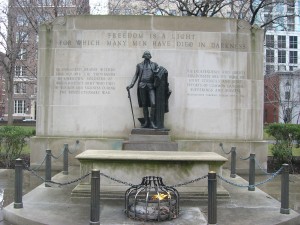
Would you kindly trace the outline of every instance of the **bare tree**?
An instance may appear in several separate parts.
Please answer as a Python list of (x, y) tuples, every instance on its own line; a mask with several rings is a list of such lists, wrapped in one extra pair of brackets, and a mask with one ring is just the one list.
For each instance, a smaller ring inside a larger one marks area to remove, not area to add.
[[(89, 14), (89, 6), (85, 0), (9, 0), (9, 3), (1, 2), (0, 5), (1, 14), (0, 19), (0, 35), (1, 41), (0, 43), (1, 47), (4, 51), (4, 57), (0, 59), (0, 64), (4, 67), (5, 90), (7, 101), (8, 124), (13, 124), (14, 102), (14, 90), (18, 90), (30, 86), (36, 85), (37, 63), (38, 32), (38, 28), (41, 23), (51, 23), (56, 17), (70, 15)], [(23, 102), (21, 107), (25, 108)], [(31, 96), (27, 96), (28, 101)], [(19, 92), (24, 94), (24, 91)]]
[(132, 14), (136, 15), (141, 14), (171, 15), (188, 16), (211, 17), (233, 18), (246, 20), (252, 25), (259, 25), (261, 28), (273, 26), (274, 27), (278, 26), (286, 30), (286, 21), (300, 15), (295, 13), (295, 0), (216, 0), (137, 0), (133, 1), (125, 0), (109, 0), (109, 14)]

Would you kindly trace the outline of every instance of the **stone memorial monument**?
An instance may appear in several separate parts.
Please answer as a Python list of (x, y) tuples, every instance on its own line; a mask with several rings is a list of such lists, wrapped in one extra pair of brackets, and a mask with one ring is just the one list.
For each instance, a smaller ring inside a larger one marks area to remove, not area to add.
[[(155, 109), (150, 109), (149, 122), (145, 106), (143, 111), (139, 107), (137, 95), (137, 84), (131, 88), (132, 108), (135, 118), (146, 118), (145, 126), (170, 129), (169, 136), (178, 146), (178, 151), (209, 152), (222, 153), (218, 143), (222, 142), (225, 148), (236, 147), (238, 156), (246, 156), (253, 152), (263, 165), (267, 160), (267, 145), (263, 139), (263, 31), (250, 26), (247, 22), (231, 19), (191, 17), (139, 16), (90, 16), (71, 16), (56, 19), (53, 23), (41, 26), (39, 33), (39, 52), (36, 137), (31, 139), (31, 164), (38, 165), (44, 159), (46, 149), (51, 149), (54, 154), (59, 153), (64, 143), (73, 144), (77, 139), (81, 140), (79, 153), (89, 149), (106, 150), (120, 150), (134, 126), (126, 89), (137, 69), (135, 65), (139, 63), (145, 51), (149, 51), (154, 61), (166, 68), (163, 73), (155, 73), (155, 77), (162, 89), (157, 91), (163, 92), (169, 105), (159, 105), (155, 100)], [(237, 170), (247, 170), (248, 163), (238, 161)], [(168, 98), (169, 92), (165, 85), (169, 83), (173, 94)], [(70, 159), (70, 164), (78, 164), (77, 159)], [(171, 113), (165, 113), (168, 109)], [(57, 162), (53, 162), (54, 168)]]

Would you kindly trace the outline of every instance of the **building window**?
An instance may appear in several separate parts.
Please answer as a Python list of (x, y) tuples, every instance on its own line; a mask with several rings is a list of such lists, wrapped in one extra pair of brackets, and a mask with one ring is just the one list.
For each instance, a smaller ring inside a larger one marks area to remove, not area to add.
[(119, 9), (121, 8), (116, 8), (113, 10), (113, 14), (118, 15), (120, 15), (121, 10)]
[(174, 16), (177, 14), (176, 10), (169, 10), (169, 14), (171, 15), (175, 15)]
[(127, 15), (131, 15), (131, 9), (126, 8), (124, 12), (126, 16)]
[(278, 63), (286, 63), (286, 51), (284, 50), (278, 50)]
[(16, 66), (15, 69), (15, 76), (17, 77), (26, 76), (26, 66)]
[(286, 36), (280, 35), (278, 37), (278, 48), (286, 48)]
[(22, 42), (23, 43), (27, 43), (28, 41), (28, 34), (25, 32), (24, 32), (20, 31), (22, 32), (17, 32), (16, 35), (16, 42), (18, 43)]
[(297, 45), (297, 36), (290, 36), (289, 39), (289, 48), (293, 48), (297, 49), (298, 48)]
[(274, 65), (266, 65), (266, 74), (272, 74), (275, 70)]
[(28, 26), (28, 21), (26, 17), (27, 16), (22, 15), (18, 15), (17, 18), (17, 25), (20, 26)]
[(298, 62), (297, 57), (298, 59), (297, 54), (299, 52), (295, 51), (290, 51), (289, 54), (289, 63), (293, 64), (297, 64)]
[(14, 93), (17, 94), (25, 94), (26, 92), (26, 84), (24, 83), (16, 83), (14, 86)]
[(19, 0), (18, 3), (22, 6), (28, 6), (30, 4), (30, 0)]
[(26, 49), (20, 49), (19, 53), (17, 57), (18, 59), (22, 60), (26, 60), (27, 58), (27, 53)]
[(269, 63), (273, 63), (274, 61), (274, 50), (266, 49), (266, 62)]
[(286, 91), (285, 94), (285, 100), (290, 100), (290, 91)]
[(275, 107), (273, 110), (273, 122), (277, 122), (277, 111)]
[(283, 118), (285, 123), (290, 123), (292, 118), (292, 109), (291, 108), (287, 108), (284, 113), (284, 118)]
[(267, 122), (268, 116), (268, 112), (266, 108), (264, 112), (264, 117), (265, 117), (264, 121)]
[(274, 35), (266, 35), (266, 47), (273, 48), (274, 48)]
[(25, 100), (15, 100), (14, 103), (14, 113), (18, 114), (20, 113), (24, 114), (26, 110), (25, 107)]
[(50, 5), (51, 5), (51, 0), (38, 0), (38, 1), (41, 6)]
[(287, 18), (287, 25), (288, 31), (294, 31), (295, 29), (295, 21), (294, 23), (295, 19), (294, 15), (289, 15)]

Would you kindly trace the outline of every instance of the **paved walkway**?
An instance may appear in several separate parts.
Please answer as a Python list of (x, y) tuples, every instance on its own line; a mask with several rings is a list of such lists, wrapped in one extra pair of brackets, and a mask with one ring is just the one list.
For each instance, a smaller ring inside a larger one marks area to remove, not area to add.
[[(89, 199), (72, 199), (70, 195), (72, 190), (75, 186), (75, 184), (59, 187), (46, 187), (42, 184), (23, 197), (23, 209), (14, 209), (12, 203), (4, 209), (4, 219), (14, 224), (31, 225), (39, 224), (62, 225), (78, 225), (89, 224), (90, 206)], [(218, 224), (227, 225), (268, 225), (279, 224), (300, 225), (300, 215), (292, 209), (289, 215), (280, 214), (280, 202), (257, 188), (255, 191), (248, 191), (247, 188), (240, 188), (224, 183), (224, 186), (229, 192), (231, 199), (223, 202), (218, 202)], [(191, 204), (186, 202), (181, 202), (180, 216), (176, 220), (158, 223), (164, 225), (196, 225), (207, 224), (207, 201), (202, 201)], [(123, 211), (124, 202), (104, 200), (100, 204), (100, 217), (101, 225), (126, 225), (157, 224), (157, 223), (134, 221), (126, 217)], [(70, 168), (70, 175), (57, 174), (52, 180), (62, 182), (70, 181), (80, 176), (78, 167)], [(248, 184), (245, 180), (240, 177), (234, 178), (229, 178), (229, 172), (225, 170), (223, 176), (238, 184)]]

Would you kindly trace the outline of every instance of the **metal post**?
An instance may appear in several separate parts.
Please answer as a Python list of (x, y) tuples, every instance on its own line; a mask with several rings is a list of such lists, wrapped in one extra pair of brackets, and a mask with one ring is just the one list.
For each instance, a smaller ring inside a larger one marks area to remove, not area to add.
[(91, 179), (91, 199), (90, 218), (90, 225), (100, 225), (100, 171), (95, 169), (92, 170)]
[(213, 224), (217, 224), (217, 185), (216, 172), (212, 171), (211, 170), (208, 174), (208, 223), (209, 225)]
[(19, 209), (19, 208), (23, 208), (22, 198), (23, 180), (23, 160), (19, 158), (15, 160), (15, 189), (14, 204), (14, 208)]
[(249, 165), (249, 182), (248, 191), (255, 191), (255, 185), (254, 187), (255, 181), (255, 154), (253, 153), (250, 154)]
[(289, 203), (289, 165), (287, 164), (283, 164), (283, 169), (281, 179), (281, 206), (280, 213), (283, 214), (290, 214)]
[(68, 154), (69, 156), (68, 152), (69, 152), (68, 148), (68, 144), (64, 144), (63, 160), (63, 173), (64, 175), (68, 175)]
[(236, 176), (236, 147), (232, 147), (231, 152), (231, 172), (230, 176), (231, 178), (235, 178)]
[(47, 149), (46, 152), (45, 170), (45, 183), (45, 187), (50, 187), (50, 185), (46, 183), (47, 182), (51, 181), (51, 162), (52, 154), (50, 149)]

